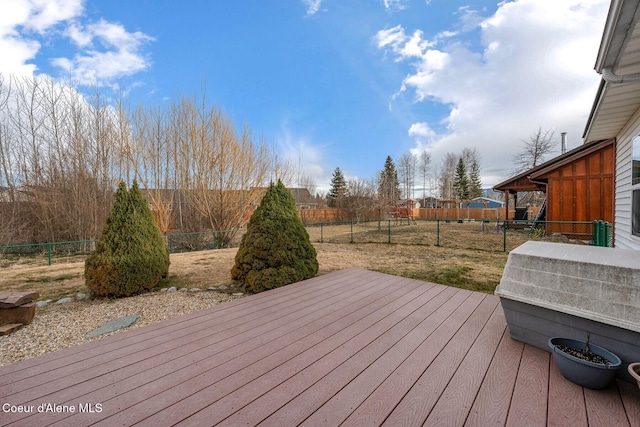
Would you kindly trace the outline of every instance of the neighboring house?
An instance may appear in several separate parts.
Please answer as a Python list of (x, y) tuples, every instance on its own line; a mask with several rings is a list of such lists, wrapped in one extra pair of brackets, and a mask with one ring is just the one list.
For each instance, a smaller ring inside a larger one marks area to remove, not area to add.
[(440, 200), (435, 197), (425, 197), (427, 198), (422, 198), (420, 204), (422, 209), (423, 208), (436, 208), (440, 207)]
[(584, 144), (576, 148), (496, 185), (494, 189), (505, 193), (505, 212), (513, 210), (517, 213), (517, 209), (511, 209), (508, 196), (513, 194), (516, 206), (519, 192), (543, 191), (546, 195), (546, 199), (539, 219), (551, 222), (546, 229), (547, 234), (557, 233), (589, 235), (589, 227), (583, 226), (584, 230), (578, 230), (574, 224), (561, 224), (557, 222), (590, 222), (598, 220), (613, 222), (614, 169), (615, 139), (608, 139)]
[(615, 139), (615, 195), (614, 238), (616, 247), (640, 250), (640, 54), (640, 0), (612, 0), (595, 66), (596, 71), (603, 76), (583, 135), (585, 142)]
[(504, 202), (486, 197), (478, 197), (473, 199), (468, 202), (463, 202), (461, 205), (462, 208), (493, 208), (491, 209), (499, 208), (503, 208), (505, 204)]
[(289, 188), (296, 202), (297, 209), (316, 209), (318, 205), (316, 200), (314, 196), (310, 192), (307, 188)]
[[(291, 192), (296, 204), (297, 209), (316, 209), (318, 204), (314, 196), (310, 192), (307, 188), (288, 188)], [(259, 205), (262, 198), (266, 193), (268, 188), (266, 187), (254, 187), (249, 190), (257, 201), (256, 207)]]

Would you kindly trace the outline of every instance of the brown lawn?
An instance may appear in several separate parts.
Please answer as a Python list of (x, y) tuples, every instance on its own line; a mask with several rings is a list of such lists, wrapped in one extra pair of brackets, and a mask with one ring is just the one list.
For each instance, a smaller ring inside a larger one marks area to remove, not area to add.
[[(416, 244), (354, 243), (315, 243), (320, 267), (319, 275), (349, 267), (356, 267), (486, 292), (493, 292), (500, 279), (507, 257), (506, 253), (492, 251), (450, 248)], [(54, 299), (73, 295), (78, 292), (89, 292), (84, 284), (84, 256), (62, 260), (55, 260), (52, 266), (34, 265), (26, 260), (2, 267), (0, 278), (0, 291), (39, 291), (41, 300)], [(193, 287), (201, 288), (232, 283), (229, 275), (237, 248), (171, 254), (170, 276), (161, 286)]]

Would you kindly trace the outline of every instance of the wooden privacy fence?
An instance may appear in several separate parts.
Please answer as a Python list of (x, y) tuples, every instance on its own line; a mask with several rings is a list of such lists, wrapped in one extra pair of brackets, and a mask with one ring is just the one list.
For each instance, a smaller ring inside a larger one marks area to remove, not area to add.
[(432, 220), (441, 219), (455, 219), (494, 220), (504, 220), (504, 208), (422, 208), (418, 209), (414, 209), (414, 214), (415, 218)]
[[(387, 219), (385, 212), (380, 212), (380, 208), (369, 208), (359, 210), (330, 208), (328, 209), (299, 209), (298, 212), (303, 223), (308, 224), (326, 222), (356, 220), (370, 220)], [(417, 208), (413, 209), (413, 218), (430, 220), (445, 219), (504, 220), (504, 208)], [(535, 213), (530, 210), (528, 218), (535, 219)]]

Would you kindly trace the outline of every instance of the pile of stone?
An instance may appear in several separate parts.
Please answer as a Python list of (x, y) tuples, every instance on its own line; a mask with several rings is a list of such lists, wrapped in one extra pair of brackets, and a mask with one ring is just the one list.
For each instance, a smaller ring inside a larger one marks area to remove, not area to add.
[(12, 292), (0, 294), (0, 335), (7, 335), (12, 333), (19, 329), (23, 326), (31, 323), (35, 315), (36, 304), (34, 301), (39, 297), (39, 293), (35, 292)]

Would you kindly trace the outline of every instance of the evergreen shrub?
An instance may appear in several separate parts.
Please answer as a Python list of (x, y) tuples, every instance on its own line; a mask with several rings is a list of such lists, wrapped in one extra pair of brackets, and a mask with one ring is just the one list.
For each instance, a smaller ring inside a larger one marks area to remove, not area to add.
[(161, 279), (168, 275), (169, 255), (163, 236), (136, 182), (128, 192), (125, 183), (120, 183), (112, 210), (94, 250), (85, 261), (85, 282), (93, 296), (118, 298), (135, 295), (146, 292), (157, 286)]
[(294, 199), (291, 193), (280, 181), (276, 184), (271, 183), (259, 206), (250, 219), (246, 233), (242, 238), (231, 273), (232, 279), (239, 281), (246, 289), (257, 293), (314, 277), (318, 271), (317, 253), (310, 241), (309, 236), (298, 215)]

